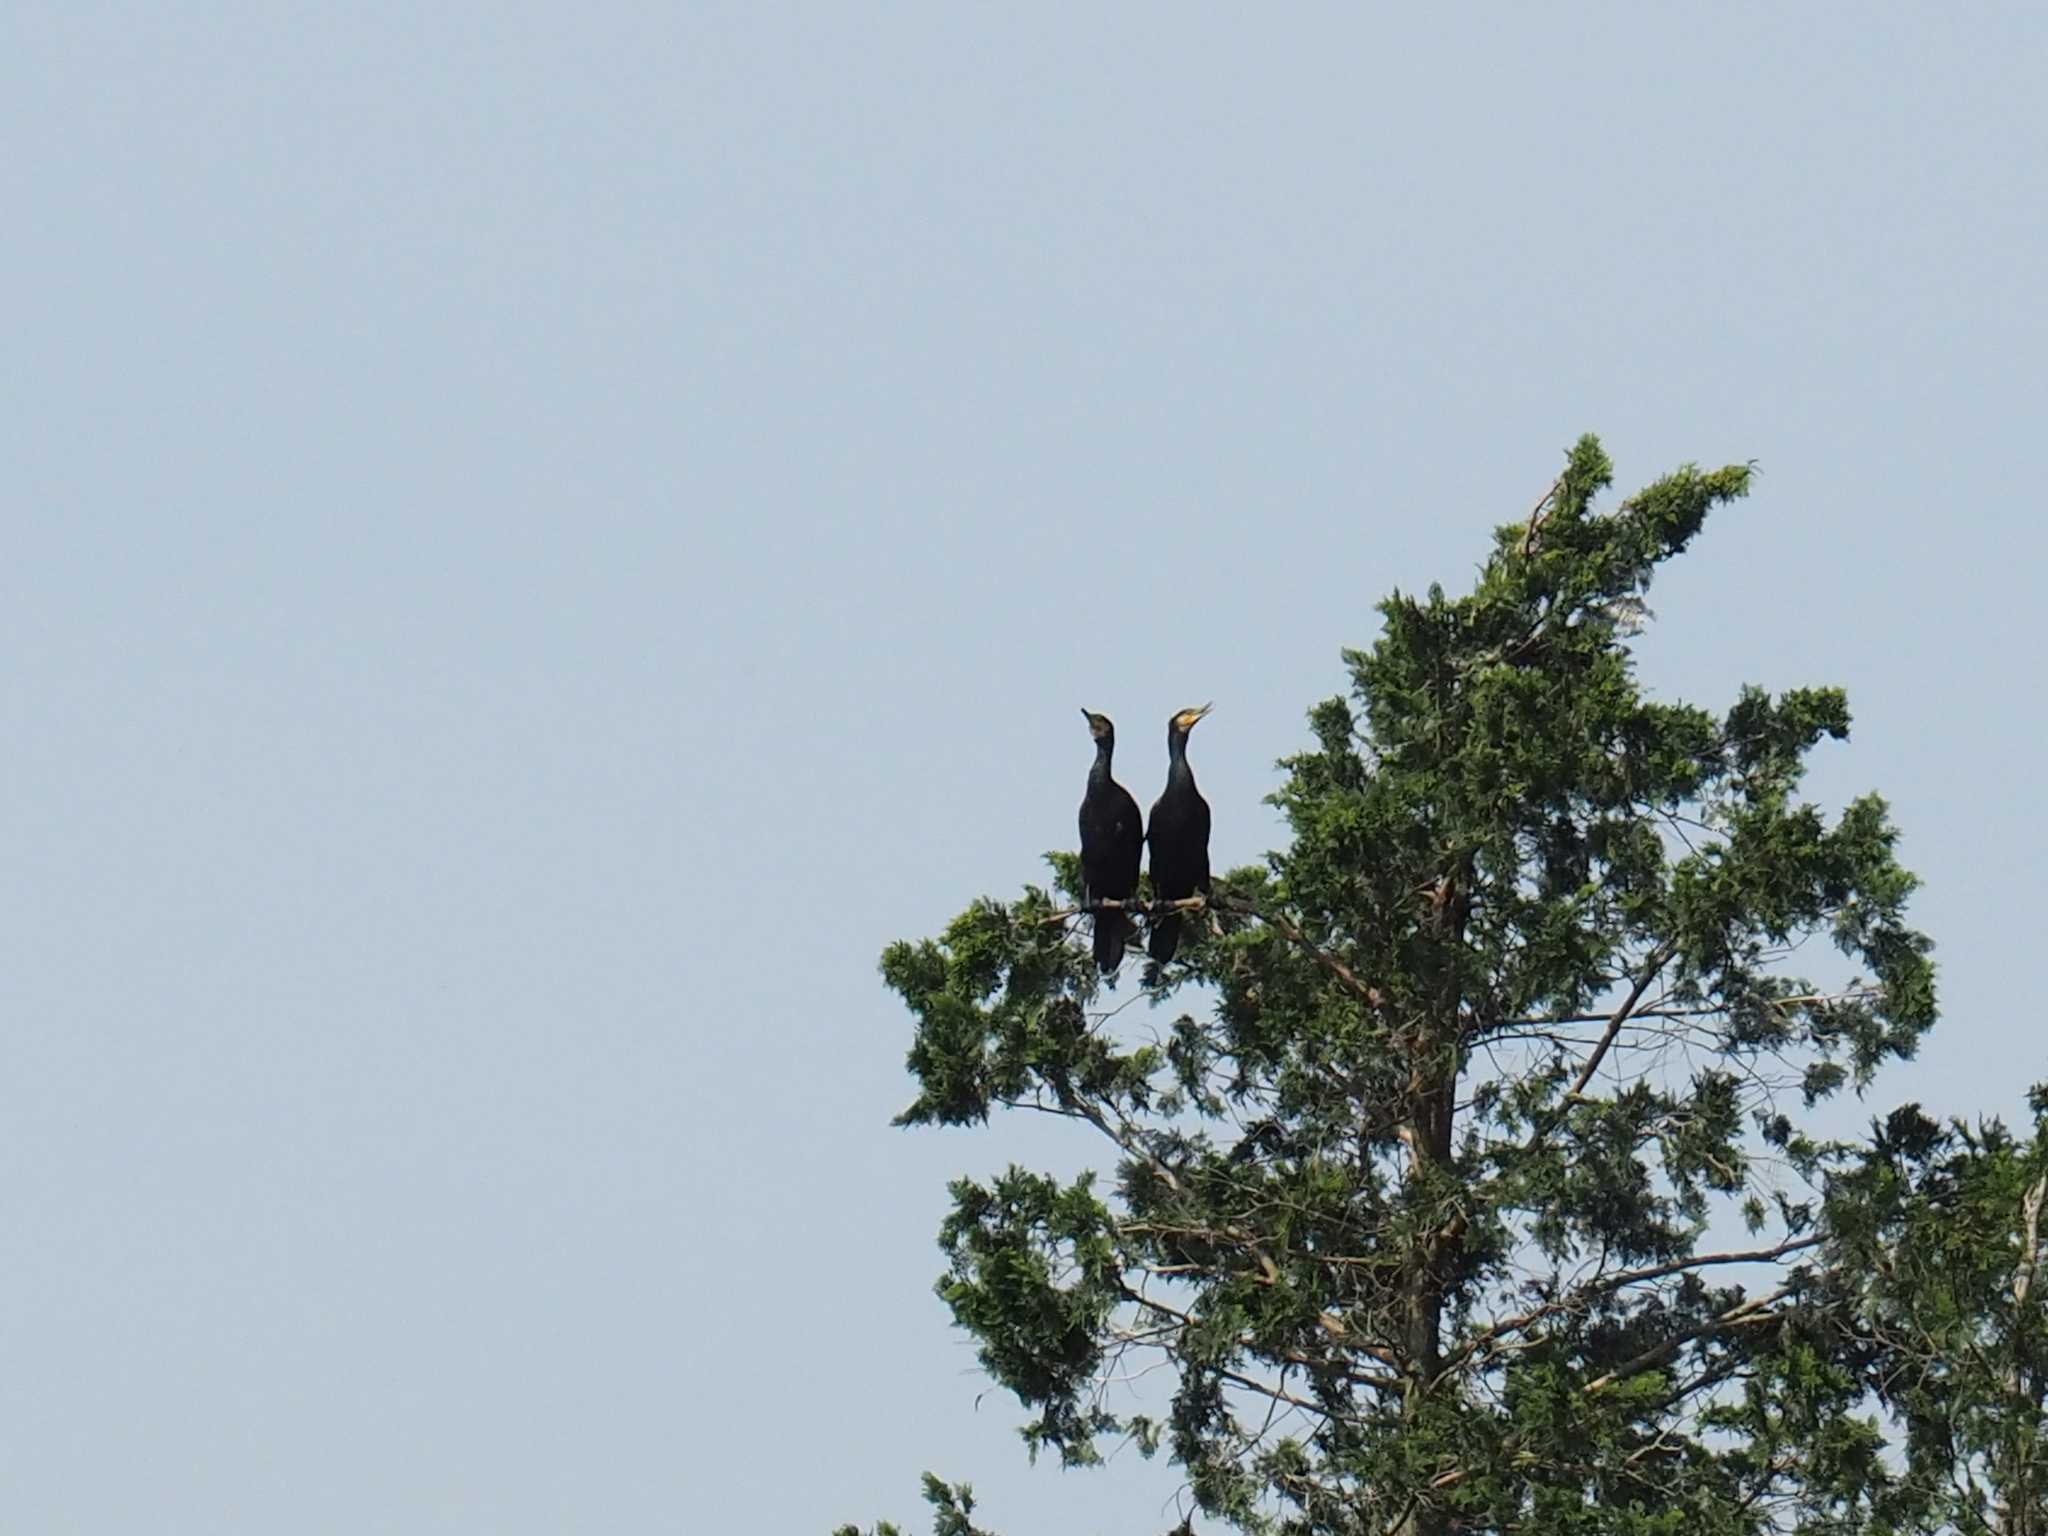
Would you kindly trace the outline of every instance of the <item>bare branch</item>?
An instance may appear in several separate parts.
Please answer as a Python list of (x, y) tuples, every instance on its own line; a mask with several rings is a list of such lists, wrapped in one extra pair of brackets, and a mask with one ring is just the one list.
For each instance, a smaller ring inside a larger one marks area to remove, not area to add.
[(1549, 1317), (1583, 1308), (1598, 1298), (1635, 1285), (1701, 1268), (1746, 1263), (1767, 1263), (1822, 1244), (1823, 1237), (1817, 1235), (1791, 1239), (1767, 1248), (1710, 1253), (1620, 1272), (1591, 1281), (1540, 1307), (1500, 1320), (1458, 1350), (1435, 1379), (1439, 1382), (1473, 1359), (1490, 1354), (1496, 1343)]
[(1591, 1081), (1605, 1056), (1636, 1007), (1674, 953), (1675, 946), (1667, 942), (1654, 950), (1648, 958), (1644, 969), (1628, 995), (1610, 1017), (1604, 1034), (1587, 1059), (1565, 1096), (1566, 1102), (1576, 1099)]
[(1344, 962), (1309, 940), (1300, 928), (1282, 916), (1246, 909), (1260, 920), (1307, 953), (1318, 964), (1335, 977), (1349, 990), (1375, 1009), (1384, 1007), (1386, 999), (1382, 992), (1359, 977)]
[[(1496, 1031), (1533, 1029), (1538, 1030), (1588, 1023), (1612, 1023), (1612, 1013), (1550, 1016), (1550, 1018), (1504, 1019), (1488, 1027)], [(1629, 1022), (1644, 1020), (1681, 1020), (1716, 1017), (1730, 1012), (1727, 1004), (1710, 1004), (1686, 1008), (1664, 1007), (1635, 1008), (1626, 1016)], [(1833, 993), (1802, 994), (1766, 1000), (1769, 1006), (1782, 1009), (1808, 1005), (1827, 1004), (1873, 999), (1880, 995), (1877, 989), (1865, 987)]]
[(1241, 1388), (1289, 1405), (1322, 1419), (1336, 1418), (1328, 1408), (1307, 1399), (1301, 1398), (1279, 1387), (1271, 1386), (1237, 1372), (1221, 1367), (1212, 1367), (1217, 1375)]
[(1670, 1337), (1588, 1384), (1583, 1390), (1586, 1395), (1596, 1394), (1619, 1381), (1664, 1362), (1687, 1343), (1729, 1328), (1771, 1321), (1776, 1315), (1765, 1310), (1792, 1293), (1793, 1287), (1788, 1285), (1756, 1298), (1742, 1302), (1703, 1324)]
[(1599, 1284), (1600, 1290), (1611, 1290), (1701, 1267), (1772, 1261), (1791, 1253), (1819, 1246), (1825, 1240), (1819, 1234), (1784, 1241), (1768, 1248), (1712, 1253), (1620, 1273)]

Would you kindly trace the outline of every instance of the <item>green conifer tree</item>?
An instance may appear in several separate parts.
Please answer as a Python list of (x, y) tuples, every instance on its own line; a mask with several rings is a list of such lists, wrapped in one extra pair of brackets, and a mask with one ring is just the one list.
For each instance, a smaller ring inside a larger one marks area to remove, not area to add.
[[(1748, 492), (1751, 468), (1682, 469), (1602, 512), (1610, 462), (1589, 436), (1533, 515), (1502, 529), (1470, 595), (1392, 596), (1375, 646), (1347, 655), (1351, 689), (1310, 710), (1314, 747), (1283, 763), (1288, 847), (1222, 878), (1154, 992), (1201, 1001), (1156, 1035), (1100, 1008), (1099, 980), (1074, 921), (1075, 861), (1056, 854), (1053, 888), (973, 904), (938, 940), (891, 945), (881, 970), (916, 1018), (906, 1125), (976, 1126), (1004, 1107), (1060, 1115), (1100, 1139), (1105, 1170), (1069, 1181), (1025, 1170), (953, 1184), (940, 1289), (990, 1374), (1028, 1410), (1027, 1444), (1084, 1465), (1117, 1437), (1178, 1463), (1194, 1529), (1430, 1536), (1457, 1531), (1723, 1536), (1781, 1527), (1858, 1529), (1882, 1476), (1879, 1436), (1824, 1273), (1819, 1185), (1834, 1155), (1791, 1118), (1912, 1049), (1936, 1013), (1929, 945), (1902, 913), (1911, 889), (1882, 800), (1866, 796), (1832, 819), (1797, 797), (1808, 752), (1850, 725), (1839, 690), (1745, 691), (1724, 713), (1646, 698), (1628, 652), (1656, 567), (1684, 551), (1712, 509)], [(1171, 1402), (1155, 1416), (1134, 1411), (1108, 1380), (1148, 1360), (1170, 1366)], [(1830, 938), (1856, 972), (1824, 986), (1792, 974), (1787, 961), (1814, 935)], [(942, 1530), (971, 1532), (963, 1490), (928, 1481)]]

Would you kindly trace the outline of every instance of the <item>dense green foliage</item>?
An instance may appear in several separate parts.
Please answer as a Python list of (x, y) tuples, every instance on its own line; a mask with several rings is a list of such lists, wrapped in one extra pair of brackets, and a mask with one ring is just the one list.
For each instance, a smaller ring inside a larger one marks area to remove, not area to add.
[[(1919, 1401), (1873, 1376), (1879, 1328), (1947, 1328), (1903, 1282), (1855, 1294), (1829, 1262), (1919, 1219), (1927, 1168), (1861, 1161), (1801, 1129), (1803, 1112), (1913, 1048), (1936, 1014), (1929, 945), (1902, 913), (1911, 889), (1882, 800), (1866, 796), (1831, 818), (1798, 796), (1808, 753), (1849, 730), (1845, 697), (1831, 688), (1744, 692), (1720, 712), (1645, 697), (1628, 652), (1653, 574), (1751, 483), (1749, 468), (1683, 469), (1602, 512), (1609, 461), (1588, 437), (1533, 517), (1501, 529), (1471, 593), (1390, 597), (1377, 644), (1347, 655), (1350, 689), (1309, 712), (1314, 746), (1283, 764), (1288, 847), (1225, 877), (1152, 994), (1200, 998), (1161, 1035), (1105, 1009), (1072, 906), (1074, 862), (1056, 854), (1052, 888), (972, 905), (938, 940), (891, 945), (881, 970), (916, 1018), (908, 1125), (974, 1125), (1011, 1106), (1062, 1116), (1102, 1138), (1105, 1172), (1068, 1181), (1024, 1170), (953, 1185), (941, 1291), (990, 1374), (1026, 1408), (1029, 1446), (1084, 1465), (1117, 1436), (1179, 1464), (1193, 1517), (1268, 1533), (1702, 1533), (1866, 1529), (1912, 1502), (1882, 1462), (1881, 1406)], [(1858, 1179), (1897, 1184), (1887, 1221), (1836, 1239), (1827, 1220)], [(1148, 1417), (1110, 1380), (1150, 1361), (1169, 1365), (1170, 1403)], [(1793, 974), (1794, 954), (1820, 936), (1846, 957), (1825, 980)], [(930, 1482), (942, 1532), (971, 1533), (960, 1491)]]
[(1828, 1197), (1829, 1278), (1845, 1328), (1840, 1357), (1859, 1362), (1871, 1392), (1885, 1404), (1902, 1430), (1902, 1473), (1874, 1502), (1873, 1532), (1958, 1532), (2040, 1536), (2048, 1530), (2048, 1280), (2041, 1272), (2048, 1199), (2048, 1090), (2034, 1089), (2032, 1138), (2015, 1138), (1999, 1124), (1939, 1126), (1911, 1105), (1894, 1112), (1875, 1131), (1870, 1148), (1835, 1178)]

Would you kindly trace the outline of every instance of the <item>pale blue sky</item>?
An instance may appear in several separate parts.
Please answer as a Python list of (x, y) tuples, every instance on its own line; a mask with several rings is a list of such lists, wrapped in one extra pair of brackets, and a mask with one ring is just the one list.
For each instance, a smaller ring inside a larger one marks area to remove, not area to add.
[(1276, 835), (1259, 799), (1387, 587), (1465, 582), (1493, 524), (1526, 511), (1582, 429), (1604, 435), (1626, 488), (1686, 460), (1761, 459), (1763, 480), (1657, 588), (1644, 672), (1660, 689), (1720, 705), (1744, 682), (1848, 684), (1859, 722), (1815, 787), (1892, 795), (1943, 964), (1947, 1025), (1877, 1097), (2004, 1109), (2048, 1066), (2023, 968), (2038, 932), (2039, 487), (2048, 309), (2048, 12), (2020, 4), (1298, 8), (447, 4), (302, 7), (16, 1), (0, 15), (1, 388), (0, 731), (10, 761), (0, 829), (0, 1525), (24, 1533), (774, 1531), (918, 1512), (918, 1470), (972, 1479), (1007, 1532), (1160, 1530), (1170, 1473), (1032, 1471), (929, 1286), (949, 1175), (1069, 1152), (1030, 1126), (973, 1135), (893, 1132), (909, 1024), (873, 975), (879, 947), (1030, 877), (1071, 832), (1089, 752), (1079, 705), (1118, 720), (1123, 778), (1149, 803), (1171, 708), (1215, 699), (1194, 751), (1224, 865), (1256, 857)]

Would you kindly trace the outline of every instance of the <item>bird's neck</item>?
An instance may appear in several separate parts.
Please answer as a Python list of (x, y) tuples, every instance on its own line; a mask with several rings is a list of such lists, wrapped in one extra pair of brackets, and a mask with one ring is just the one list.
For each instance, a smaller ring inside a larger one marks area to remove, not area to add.
[(1185, 734), (1176, 732), (1169, 735), (1169, 775), (1176, 778), (1191, 777), (1191, 769), (1187, 760), (1187, 738)]
[(1096, 756), (1089, 775), (1090, 784), (1107, 783), (1111, 777), (1111, 767), (1114, 747), (1111, 741), (1098, 741), (1096, 747)]

